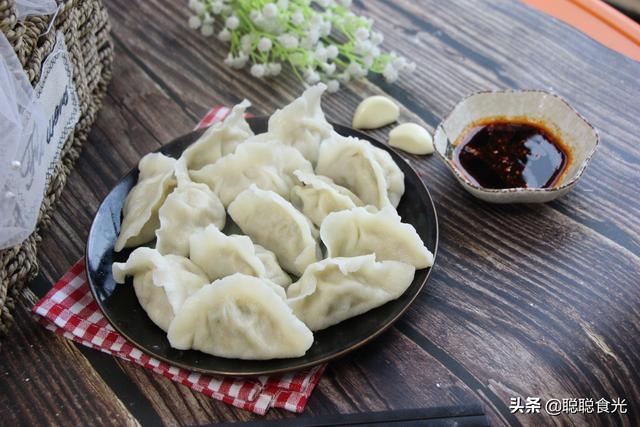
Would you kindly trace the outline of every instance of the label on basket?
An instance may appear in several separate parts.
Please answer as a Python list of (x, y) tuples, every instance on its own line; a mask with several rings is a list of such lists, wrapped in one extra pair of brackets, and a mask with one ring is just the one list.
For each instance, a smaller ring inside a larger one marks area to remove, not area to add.
[(20, 140), (10, 161), (10, 168), (5, 177), (0, 212), (0, 249), (21, 243), (35, 229), (41, 205), (50, 181), (60, 160), (60, 155), (68, 136), (72, 134), (80, 116), (80, 106), (73, 80), (73, 65), (65, 44), (63, 33), (58, 31), (54, 48), (42, 65), (40, 79), (33, 89), (30, 101), (25, 109), (22, 104), (17, 104), (20, 117)]

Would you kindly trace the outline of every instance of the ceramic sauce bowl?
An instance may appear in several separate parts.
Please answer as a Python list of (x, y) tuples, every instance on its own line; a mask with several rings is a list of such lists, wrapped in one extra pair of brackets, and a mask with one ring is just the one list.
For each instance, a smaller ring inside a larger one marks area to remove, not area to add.
[[(485, 201), (496, 203), (537, 203), (548, 202), (569, 192), (576, 184), (585, 170), (599, 143), (599, 138), (595, 128), (564, 100), (555, 94), (536, 90), (525, 90), (521, 91), (500, 91), (480, 92), (472, 95), (461, 101), (439, 125), (434, 133), (434, 142), (436, 151), (463, 187), (473, 195)], [(524, 118), (533, 122), (542, 123), (560, 139), (569, 152), (569, 162), (561, 177), (551, 188), (527, 188), (523, 187), (499, 189), (485, 188), (471, 181), (455, 163), (453, 158), (456, 145), (473, 124), (496, 117), (504, 120)]]

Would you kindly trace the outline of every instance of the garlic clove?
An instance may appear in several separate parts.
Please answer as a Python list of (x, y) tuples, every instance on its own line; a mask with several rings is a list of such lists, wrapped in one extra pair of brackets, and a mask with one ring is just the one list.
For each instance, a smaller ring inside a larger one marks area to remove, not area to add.
[(431, 134), (423, 127), (414, 123), (404, 123), (394, 128), (389, 135), (389, 145), (400, 149), (409, 153), (420, 155), (431, 154), (434, 152), (434, 146)]
[(397, 104), (387, 97), (381, 96), (372, 96), (363, 100), (358, 106), (353, 116), (352, 127), (359, 129), (373, 129), (385, 126), (396, 121), (399, 116), (399, 108)]

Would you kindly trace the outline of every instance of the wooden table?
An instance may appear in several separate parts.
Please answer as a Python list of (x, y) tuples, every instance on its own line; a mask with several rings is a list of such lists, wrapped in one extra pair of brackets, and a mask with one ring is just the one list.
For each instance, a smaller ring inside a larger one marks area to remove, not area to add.
[[(475, 200), (460, 187), (437, 157), (405, 157), (420, 171), (435, 200), (440, 222), (440, 244), (436, 266), (428, 286), (398, 323), (371, 344), (330, 365), (309, 401), (306, 416), (482, 402), (493, 424), (601, 424), (632, 425), (640, 420), (640, 127), (640, 64), (614, 53), (572, 29), (521, 4), (502, 1), (355, 1), (357, 11), (375, 18), (377, 27), (386, 35), (385, 48), (394, 48), (419, 64), (414, 75), (391, 86), (380, 79), (355, 84), (323, 100), (328, 119), (347, 124), (357, 103), (366, 95), (385, 93), (404, 105), (402, 120), (421, 120), (431, 130), (462, 97), (477, 90), (504, 88), (536, 88), (552, 90), (564, 97), (597, 127), (602, 145), (575, 191), (555, 202), (532, 206), (497, 206)], [(37, 293), (60, 277), (82, 255), (90, 222), (100, 201), (112, 185), (145, 154), (189, 130), (213, 104), (233, 105), (246, 96), (254, 103), (253, 114), (268, 114), (297, 96), (303, 88), (289, 72), (266, 83), (224, 66), (225, 46), (214, 38), (205, 39), (187, 27), (186, 2), (109, 0), (116, 54), (114, 77), (97, 123), (61, 198), (53, 225), (45, 232), (40, 251), (41, 277), (31, 286)], [(11, 335), (3, 341), (0, 353), (0, 424), (155, 424), (180, 425), (255, 419), (254, 415), (220, 403), (144, 369), (58, 338), (37, 324), (27, 310), (36, 296), (27, 290)], [(509, 413), (510, 397), (625, 399), (629, 405), (627, 415), (566, 415), (561, 417)], [(290, 413), (272, 409), (265, 418), (293, 417)], [(387, 129), (373, 133), (385, 141)]]

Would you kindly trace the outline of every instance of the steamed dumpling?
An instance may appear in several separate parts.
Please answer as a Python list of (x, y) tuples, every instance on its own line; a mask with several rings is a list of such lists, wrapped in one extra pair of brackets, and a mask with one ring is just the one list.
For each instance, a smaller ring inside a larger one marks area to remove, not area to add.
[(265, 190), (272, 190), (284, 197), (289, 198), (291, 189), (294, 184), (293, 172), (299, 169), (306, 172), (312, 172), (311, 164), (303, 158), (299, 151), (289, 146), (273, 143), (245, 142), (237, 147), (236, 151), (218, 160), (215, 164), (206, 166), (201, 169), (190, 174), (194, 181), (207, 184), (219, 197), (226, 207), (243, 191), (253, 184)]
[(319, 260), (322, 255), (316, 238), (317, 231), (306, 217), (281, 196), (271, 191), (262, 190), (253, 185), (240, 194), (230, 205), (228, 211), (234, 221), (252, 240), (273, 252), (284, 269), (299, 276), (308, 265)]
[(189, 237), (196, 232), (211, 224), (220, 229), (224, 228), (226, 219), (226, 212), (218, 197), (206, 185), (186, 181), (180, 183), (176, 189), (168, 196), (159, 211), (160, 227), (156, 232), (157, 239), (156, 248), (161, 254), (174, 254), (189, 257)]
[(168, 338), (172, 347), (183, 350), (193, 349), (221, 357), (251, 360), (297, 357), (304, 355), (313, 343), (313, 334), (293, 313), (282, 298), (266, 280), (242, 274), (234, 274), (214, 282), (210, 285), (204, 287), (187, 299), (169, 327)]
[(401, 222), (401, 218), (393, 208), (389, 207), (375, 213), (370, 212), (366, 208), (360, 207), (347, 211), (335, 212), (328, 215), (323, 222), (320, 229), (320, 236), (328, 251), (328, 257), (350, 257), (375, 253), (377, 260), (394, 260), (410, 264), (420, 269), (433, 265), (433, 254), (427, 249), (412, 225)]
[(257, 136), (258, 140), (275, 141), (281, 144), (292, 146), (301, 152), (303, 156), (313, 164), (317, 162), (319, 146), (323, 140), (330, 137), (333, 132), (333, 128), (326, 120), (321, 107), (321, 97), (326, 89), (326, 85), (320, 83), (305, 90), (303, 94), (288, 105), (274, 113), (270, 118), (268, 124), (268, 132)]
[(329, 258), (310, 265), (299, 280), (290, 286), (287, 291), (288, 303), (295, 315), (313, 331), (323, 329), (368, 311), (400, 296), (414, 280), (415, 266), (396, 261), (386, 261), (376, 262), (375, 254), (346, 258)]
[(160, 225), (158, 211), (167, 196), (175, 186), (174, 169), (176, 160), (159, 153), (151, 153), (144, 156), (139, 163), (139, 174), (138, 181), (126, 197), (122, 211), (123, 217), (119, 235), (113, 248), (117, 253), (124, 248), (144, 244), (154, 239), (156, 230)]
[(404, 176), (387, 153), (383, 152), (366, 141), (356, 138), (337, 136), (323, 142), (320, 148), (318, 163), (315, 170), (317, 174), (329, 177), (337, 184), (348, 188), (366, 204), (381, 209), (389, 205), (396, 207), (404, 191)]
[(224, 156), (235, 151), (236, 147), (254, 134), (244, 117), (245, 111), (251, 104), (249, 101), (245, 100), (234, 107), (226, 118), (222, 121), (211, 126), (201, 135), (199, 139), (187, 148), (182, 154), (178, 160), (176, 167), (178, 176), (188, 178), (189, 171), (198, 170), (207, 165), (215, 163), (219, 159)]
[(283, 271), (275, 260), (275, 255), (259, 245), (254, 245), (249, 237), (240, 235), (226, 235), (213, 225), (209, 225), (202, 231), (192, 234), (189, 241), (191, 260), (203, 270), (212, 281), (238, 273), (269, 279), (279, 285), (285, 287), (291, 283), (291, 278)]
[(329, 213), (352, 208), (363, 205), (362, 201), (354, 194), (349, 190), (334, 183), (330, 178), (300, 171), (295, 171), (294, 174), (299, 181), (299, 184), (293, 187), (291, 194), (291, 202), (318, 227)]
[(288, 287), (292, 282), (291, 278), (280, 266), (274, 253), (258, 244), (254, 244), (256, 257), (257, 256), (265, 267), (265, 273), (264, 278), (284, 288)]
[(112, 267), (114, 280), (118, 283), (124, 283), (127, 276), (133, 276), (133, 284), (136, 295), (142, 307), (154, 323), (164, 330), (167, 331), (174, 316), (188, 297), (210, 281), (203, 271), (187, 258), (174, 255), (162, 255), (154, 249), (141, 247), (134, 250), (125, 263), (114, 263)]

